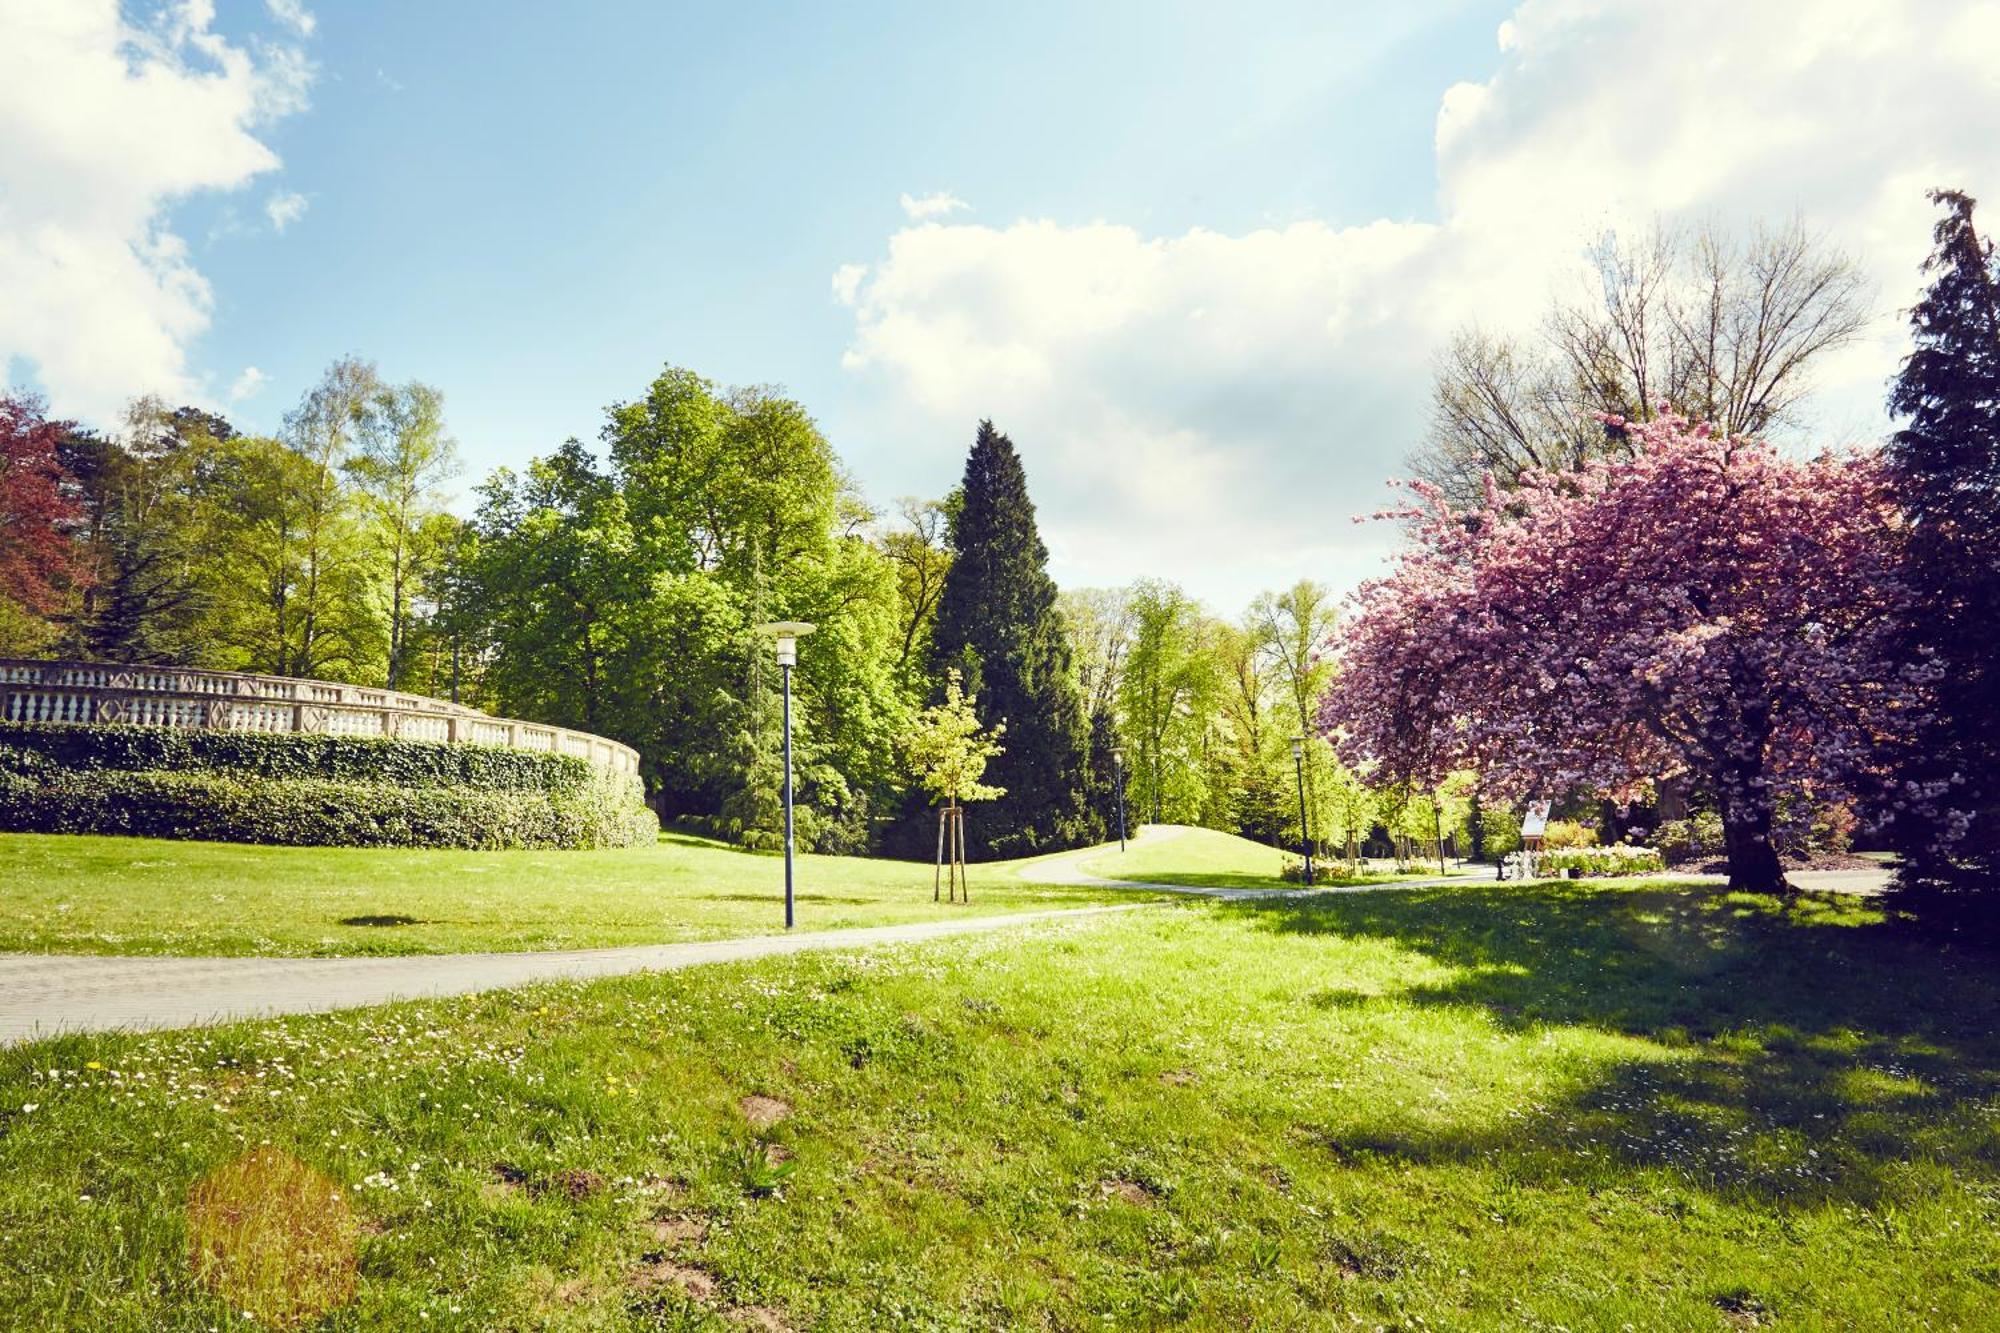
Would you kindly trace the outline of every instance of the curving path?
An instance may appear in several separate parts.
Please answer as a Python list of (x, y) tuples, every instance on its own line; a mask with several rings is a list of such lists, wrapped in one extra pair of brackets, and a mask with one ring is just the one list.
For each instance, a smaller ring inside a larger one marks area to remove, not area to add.
[(664, 945), (565, 951), (341, 958), (188, 957), (0, 954), (0, 1046), (68, 1033), (174, 1028), (470, 993), (547, 981), (676, 969), (807, 951), (914, 942), (997, 930), (1038, 922), (1138, 910), (1148, 904), (1125, 904), (883, 926)]

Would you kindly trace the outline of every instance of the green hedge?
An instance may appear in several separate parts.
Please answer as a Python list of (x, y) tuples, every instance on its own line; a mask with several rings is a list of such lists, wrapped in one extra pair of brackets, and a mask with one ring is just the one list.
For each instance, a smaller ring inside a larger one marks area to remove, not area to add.
[(9, 726), (0, 727), (0, 831), (119, 834), (287, 845), (414, 846), (496, 849), (619, 847), (651, 842), (659, 829), (636, 776), (606, 773), (572, 757), (427, 743), (281, 735), (244, 735), (116, 726)]
[(9, 749), (45, 756), (63, 771), (95, 770), (201, 772), (272, 778), (379, 783), (414, 787), (435, 786), (492, 791), (535, 791), (576, 795), (588, 790), (599, 770), (581, 758), (540, 752), (438, 742), (283, 733), (254, 733), (124, 725), (0, 723), (0, 767)]

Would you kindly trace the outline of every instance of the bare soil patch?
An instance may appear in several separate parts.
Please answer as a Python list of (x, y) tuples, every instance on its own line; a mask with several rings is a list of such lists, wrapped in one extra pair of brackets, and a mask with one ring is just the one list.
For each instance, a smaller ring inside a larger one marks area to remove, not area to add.
[(791, 1104), (781, 1099), (760, 1094), (752, 1094), (739, 1100), (739, 1109), (750, 1125), (756, 1129), (768, 1128), (791, 1116), (793, 1109)]

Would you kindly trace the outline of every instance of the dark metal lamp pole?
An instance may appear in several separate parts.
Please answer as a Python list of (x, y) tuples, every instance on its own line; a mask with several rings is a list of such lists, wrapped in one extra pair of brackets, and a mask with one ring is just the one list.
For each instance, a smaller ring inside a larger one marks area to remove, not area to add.
[(804, 622), (776, 622), (758, 626), (758, 631), (774, 636), (777, 660), (782, 675), (783, 713), (783, 768), (782, 791), (784, 827), (785, 897), (785, 928), (790, 931), (795, 923), (794, 888), (794, 859), (795, 853), (791, 702), (791, 676), (797, 660), (796, 641), (816, 628), (813, 624)]
[(1302, 843), (1304, 859), (1304, 884), (1310, 888), (1314, 882), (1313, 845), (1308, 822), (1306, 798), (1303, 776), (1303, 763), (1304, 743), (1303, 738), (1293, 738), (1292, 745), (1298, 788)]
[(1126, 827), (1125, 788), (1123, 764), (1124, 750), (1120, 747), (1113, 750), (1118, 812), (1118, 822), (1120, 849), (1122, 854), (1126, 849)]

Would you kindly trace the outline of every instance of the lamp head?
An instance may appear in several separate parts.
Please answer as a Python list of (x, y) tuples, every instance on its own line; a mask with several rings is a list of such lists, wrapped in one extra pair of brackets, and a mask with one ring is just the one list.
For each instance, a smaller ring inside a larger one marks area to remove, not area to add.
[(1304, 741), (1302, 737), (1294, 737), (1291, 741), (1291, 748), (1294, 759), (1298, 760), (1302, 758), (1304, 746)]
[(784, 621), (761, 624), (754, 627), (757, 632), (772, 636), (775, 642), (777, 663), (782, 666), (796, 666), (796, 640), (814, 631), (817, 626), (807, 622)]

